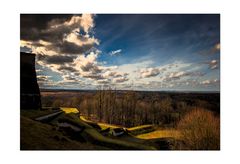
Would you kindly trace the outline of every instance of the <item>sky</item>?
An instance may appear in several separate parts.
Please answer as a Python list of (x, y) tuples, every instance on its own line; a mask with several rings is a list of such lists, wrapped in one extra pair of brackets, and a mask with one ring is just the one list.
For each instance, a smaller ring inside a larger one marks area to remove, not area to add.
[(20, 50), (23, 52), (28, 52), (36, 54), (36, 68), (38, 83), (40, 88), (51, 89), (96, 89), (102, 86), (114, 88), (121, 90), (171, 91), (220, 91), (220, 14), (147, 14), (78, 14), (80, 15), (52, 14), (48, 15), (44, 14), (21, 14), (20, 19)]

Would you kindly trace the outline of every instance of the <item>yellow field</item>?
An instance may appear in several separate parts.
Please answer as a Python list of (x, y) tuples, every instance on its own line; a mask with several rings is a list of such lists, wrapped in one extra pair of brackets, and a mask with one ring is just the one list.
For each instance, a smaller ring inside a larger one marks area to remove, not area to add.
[(66, 113), (66, 114), (71, 113), (79, 113), (78, 109), (74, 108), (61, 107), (60, 109)]
[(158, 130), (148, 133), (138, 135), (135, 137), (142, 139), (148, 139), (163, 138), (171, 137), (174, 138), (179, 139), (181, 136), (180, 132), (176, 130), (171, 129), (169, 130)]

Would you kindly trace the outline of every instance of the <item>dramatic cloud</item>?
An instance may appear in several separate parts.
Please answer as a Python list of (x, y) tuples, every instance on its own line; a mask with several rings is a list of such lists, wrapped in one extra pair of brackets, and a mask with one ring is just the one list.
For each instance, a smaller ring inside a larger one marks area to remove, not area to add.
[[(110, 86), (119, 89), (160, 90), (174, 90), (178, 89), (187, 90), (218, 90), (219, 83), (211, 79), (219, 79), (220, 55), (220, 30), (219, 15), (212, 14), (208, 15), (163, 15), (159, 14), (149, 15), (142, 14), (138, 15), (134, 15), (116, 14), (112, 15), (106, 14), (96, 16), (89, 14), (74, 15), (66, 14), (21, 14), (20, 49), (23, 52), (29, 52), (36, 53), (36, 69), (39, 86), (42, 88), (66, 88), (95, 89), (99, 86)], [(192, 55), (197, 53), (203, 55)], [(124, 52), (125, 55), (120, 55)]]
[(76, 74), (77, 72), (77, 71), (74, 67), (70, 66), (62, 65), (57, 69), (60, 71), (66, 71)]
[(21, 34), (21, 47), (26, 47), (31, 49), (33, 53), (40, 54), (53, 55), (60, 54), (80, 54), (84, 53), (88, 51), (96, 45), (99, 44), (99, 41), (90, 35), (91, 30), (94, 26), (93, 15), (84, 14), (80, 16), (72, 16), (71, 18), (64, 21), (61, 19), (53, 19), (46, 23), (45, 28), (36, 28), (32, 27), (28, 28), (26, 26)]
[[(66, 17), (54, 17), (54, 15), (52, 19), (45, 19), (45, 21), (40, 18), (40, 23), (34, 21), (31, 21), (31, 17), (26, 16), (21, 19), (21, 27), (23, 27), (21, 30), (21, 47), (26, 47), (30, 49), (33, 53), (37, 54), (37, 61), (36, 63), (42, 67), (46, 67), (55, 72), (59, 73), (62, 77), (61, 86), (63, 82), (68, 82), (78, 81), (78, 77), (84, 77), (92, 79), (103, 79), (102, 74), (101, 76), (102, 71), (111, 69), (111, 67), (107, 68), (102, 66), (98, 63), (97, 58), (100, 52), (100, 51), (93, 47), (99, 44), (99, 41), (93, 35), (94, 20), (94, 16), (89, 14), (83, 14), (79, 16), (75, 15), (71, 16), (67, 15)], [(32, 24), (38, 24), (38, 26), (32, 26), (31, 22), (35, 22)], [(24, 24), (28, 24), (30, 26), (25, 26)], [(39, 77), (42, 79), (44, 77)]]
[(74, 61), (75, 69), (79, 71), (81, 75), (83, 75), (85, 77), (93, 78), (101, 76), (99, 75), (103, 70), (103, 68), (99, 65), (97, 61), (98, 53), (91, 52), (90, 54), (86, 55), (81, 55), (77, 57)]
[(47, 64), (58, 64), (69, 63), (73, 62), (74, 58), (75, 57), (64, 55), (56, 55), (52, 56), (46, 55), (38, 55), (37, 58), (38, 60), (42, 61)]
[(120, 55), (120, 53), (123, 51), (121, 49), (117, 49), (119, 50), (112, 51), (109, 53), (111, 56)]

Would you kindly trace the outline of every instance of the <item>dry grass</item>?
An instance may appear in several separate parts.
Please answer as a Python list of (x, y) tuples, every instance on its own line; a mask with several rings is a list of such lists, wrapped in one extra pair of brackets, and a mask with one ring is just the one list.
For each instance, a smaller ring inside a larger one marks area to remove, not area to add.
[(126, 129), (130, 131), (136, 130), (143, 129), (141, 128), (146, 128), (153, 127), (153, 125), (140, 125), (142, 126), (137, 126), (129, 128)]
[(219, 150), (220, 148), (220, 118), (215, 116), (212, 112), (202, 109), (194, 109), (189, 113), (181, 120), (180, 121), (178, 125), (178, 129), (181, 130), (181, 133), (183, 137), (184, 142), (183, 149), (200, 150)]
[(181, 138), (181, 134), (178, 130), (170, 129), (167, 129), (163, 130), (158, 130), (148, 133), (138, 135), (135, 137), (142, 139), (149, 139), (164, 138), (172, 138), (177, 139)]
[(90, 123), (96, 124), (101, 127), (102, 130), (109, 128), (119, 128), (120, 126), (110, 124), (104, 123), (96, 123), (92, 121), (87, 119), (83, 116), (80, 116), (80, 119), (85, 122), (88, 123), (92, 124)]
[(78, 109), (77, 108), (73, 108), (61, 107), (60, 109), (66, 113), (66, 114), (71, 113), (79, 113)]

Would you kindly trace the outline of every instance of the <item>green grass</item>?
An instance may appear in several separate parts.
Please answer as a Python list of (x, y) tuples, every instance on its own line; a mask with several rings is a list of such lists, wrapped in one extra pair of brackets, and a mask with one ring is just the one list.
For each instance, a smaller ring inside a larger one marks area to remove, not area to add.
[(20, 149), (23, 150), (96, 150), (94, 149), (99, 150), (108, 149), (108, 148), (89, 143), (82, 143), (72, 140), (65, 136), (60, 132), (56, 130), (54, 130), (54, 127), (50, 125), (41, 123), (36, 121), (34, 121), (26, 117), (22, 116), (21, 117), (20, 136)]
[(21, 110), (20, 113), (21, 116), (24, 116), (32, 119), (46, 115), (57, 112), (58, 111), (60, 110), (53, 110), (50, 108), (51, 109), (41, 110), (35, 110), (37, 109), (29, 110)]

